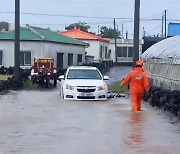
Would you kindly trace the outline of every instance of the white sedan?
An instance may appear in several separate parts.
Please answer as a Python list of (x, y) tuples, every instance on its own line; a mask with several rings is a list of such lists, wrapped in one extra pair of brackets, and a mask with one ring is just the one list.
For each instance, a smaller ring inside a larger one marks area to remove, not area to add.
[(60, 95), (64, 98), (62, 99), (77, 100), (106, 100), (107, 98), (107, 91), (108, 91), (106, 83), (103, 81), (109, 79), (109, 77), (105, 76), (103, 77), (101, 73), (96, 67), (86, 66), (71, 66), (73, 67), (69, 67), (64, 75), (59, 76), (60, 84)]

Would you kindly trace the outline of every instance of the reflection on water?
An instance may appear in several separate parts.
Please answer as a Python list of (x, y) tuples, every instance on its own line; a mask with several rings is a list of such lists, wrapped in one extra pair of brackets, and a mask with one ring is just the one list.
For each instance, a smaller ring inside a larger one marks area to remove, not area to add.
[(143, 104), (143, 110), (145, 111), (135, 113), (131, 112), (130, 100), (126, 98), (113, 99), (109, 99), (106, 101), (66, 101), (62, 100), (58, 90), (30, 91), (24, 91), (12, 92), (0, 97), (0, 153), (17, 154), (60, 154), (119, 154), (180, 154), (180, 141), (179, 124), (174, 123), (174, 119), (169, 119), (164, 113), (156, 110), (148, 105)]
[(130, 118), (127, 125), (130, 127), (129, 130), (129, 134), (125, 140), (125, 144), (129, 146), (128, 147), (134, 148), (142, 146), (145, 144), (145, 140), (143, 135), (143, 131), (141, 130), (145, 129), (143, 127), (144, 116), (142, 112), (131, 112), (130, 117)]

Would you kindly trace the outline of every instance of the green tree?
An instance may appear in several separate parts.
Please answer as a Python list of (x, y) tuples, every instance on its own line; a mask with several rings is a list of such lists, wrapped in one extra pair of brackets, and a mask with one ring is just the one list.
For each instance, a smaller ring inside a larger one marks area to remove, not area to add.
[(100, 29), (100, 35), (101, 37), (110, 38), (116, 38), (114, 37), (119, 38), (121, 33), (120, 32), (120, 31), (112, 29), (113, 28), (109, 28), (105, 26), (102, 26)]
[(74, 23), (69, 25), (64, 28), (67, 30), (74, 29), (76, 26), (76, 28), (80, 28), (80, 30), (87, 32), (88, 32), (88, 31), (90, 28), (89, 24), (88, 26), (87, 23), (81, 22), (77, 22), (79, 23)]

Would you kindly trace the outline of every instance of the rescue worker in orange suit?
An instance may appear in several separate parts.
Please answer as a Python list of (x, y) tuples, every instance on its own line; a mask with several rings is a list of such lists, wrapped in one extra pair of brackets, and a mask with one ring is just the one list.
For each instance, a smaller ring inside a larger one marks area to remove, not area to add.
[(131, 100), (132, 110), (133, 112), (140, 111), (141, 111), (141, 101), (145, 90), (147, 93), (149, 90), (149, 83), (148, 78), (142, 67), (143, 67), (143, 62), (139, 60), (137, 60), (135, 68), (131, 71), (130, 71), (121, 84), (121, 88), (122, 87), (128, 84), (129, 84), (130, 88), (130, 92)]

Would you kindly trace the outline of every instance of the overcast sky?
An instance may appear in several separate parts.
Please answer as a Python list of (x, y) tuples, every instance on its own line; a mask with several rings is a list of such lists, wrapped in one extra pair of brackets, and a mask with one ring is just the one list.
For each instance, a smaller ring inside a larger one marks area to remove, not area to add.
[[(65, 26), (77, 22), (84, 22), (91, 26), (90, 31), (97, 33), (98, 31), (98, 27), (105, 26), (113, 28), (113, 18), (117, 18), (116, 21), (120, 31), (123, 23), (124, 31), (128, 31), (129, 37), (133, 37), (133, 28), (134, 6), (134, 0), (20, 0), (21, 6), (21, 25), (29, 24), (33, 26), (44, 27), (48, 27), (54, 30), (64, 30)], [(175, 20), (179, 20), (175, 22), (180, 22), (180, 4), (180, 0), (141, 0), (141, 26), (140, 30), (142, 35), (143, 26), (147, 34), (151, 35), (159, 33), (161, 34), (161, 21), (151, 20), (152, 19), (161, 19), (163, 14), (163, 10), (167, 10), (167, 16), (168, 22)], [(15, 9), (15, 0), (1, 0), (0, 11), (0, 21), (4, 21), (14, 23), (14, 15), (13, 13)]]

